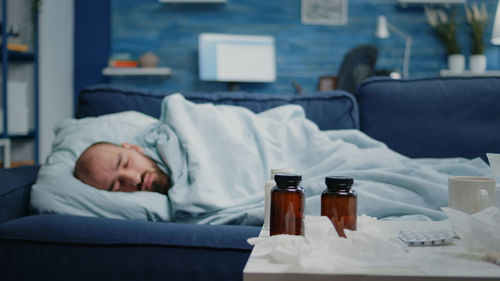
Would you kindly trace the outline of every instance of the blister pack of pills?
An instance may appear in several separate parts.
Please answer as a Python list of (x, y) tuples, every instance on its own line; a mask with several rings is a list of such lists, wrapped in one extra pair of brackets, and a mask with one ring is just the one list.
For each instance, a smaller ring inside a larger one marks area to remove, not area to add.
[(402, 230), (398, 233), (398, 237), (405, 243), (410, 246), (419, 246), (442, 245), (451, 243), (456, 235), (452, 230), (442, 230), (430, 231), (414, 231)]

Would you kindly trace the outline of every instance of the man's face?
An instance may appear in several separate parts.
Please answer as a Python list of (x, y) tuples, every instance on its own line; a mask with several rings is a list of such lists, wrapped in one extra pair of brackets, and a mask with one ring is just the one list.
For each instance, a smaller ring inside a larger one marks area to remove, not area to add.
[(166, 194), (169, 186), (169, 181), (167, 175), (149, 158), (142, 153), (142, 148), (128, 143), (125, 143), (120, 146), (109, 144), (100, 144), (90, 148), (82, 156), (82, 161), (86, 168), (75, 174), (81, 181), (98, 189), (127, 192), (138, 191), (151, 191)]

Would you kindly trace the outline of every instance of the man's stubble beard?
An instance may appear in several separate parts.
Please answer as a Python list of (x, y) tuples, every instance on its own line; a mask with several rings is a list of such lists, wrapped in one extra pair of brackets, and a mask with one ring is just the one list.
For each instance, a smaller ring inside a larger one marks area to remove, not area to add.
[(157, 166), (154, 169), (153, 173), (157, 175), (156, 176), (155, 181), (152, 182), (152, 191), (161, 193), (166, 195), (169, 188), (170, 188), (170, 184), (168, 176)]

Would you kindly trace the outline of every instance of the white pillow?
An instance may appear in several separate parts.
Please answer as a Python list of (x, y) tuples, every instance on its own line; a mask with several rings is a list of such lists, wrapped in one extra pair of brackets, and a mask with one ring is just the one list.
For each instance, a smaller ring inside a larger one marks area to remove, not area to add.
[(158, 120), (138, 112), (130, 111), (94, 117), (79, 119), (66, 119), (55, 128), (55, 138), (51, 152), (47, 159), (46, 164), (41, 166), (36, 182), (31, 189), (30, 208), (33, 213), (42, 214), (50, 213), (126, 219), (158, 221), (170, 221), (170, 210), (167, 196), (152, 192), (112, 192), (96, 189), (81, 182), (73, 176), (74, 165), (79, 155), (91, 144), (98, 141), (106, 141), (118, 144), (125, 142), (133, 142), (134, 138), (145, 128)]

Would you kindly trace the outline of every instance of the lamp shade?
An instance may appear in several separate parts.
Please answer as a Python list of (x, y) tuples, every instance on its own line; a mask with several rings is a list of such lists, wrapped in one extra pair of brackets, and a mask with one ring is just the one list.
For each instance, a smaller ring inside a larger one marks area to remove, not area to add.
[(500, 1), (497, 5), (493, 28), (492, 32), (491, 43), (495, 45), (500, 45)]
[(377, 20), (377, 24), (376, 28), (375, 33), (376, 38), (383, 39), (389, 38), (390, 34), (386, 17), (382, 15), (380, 15)]

